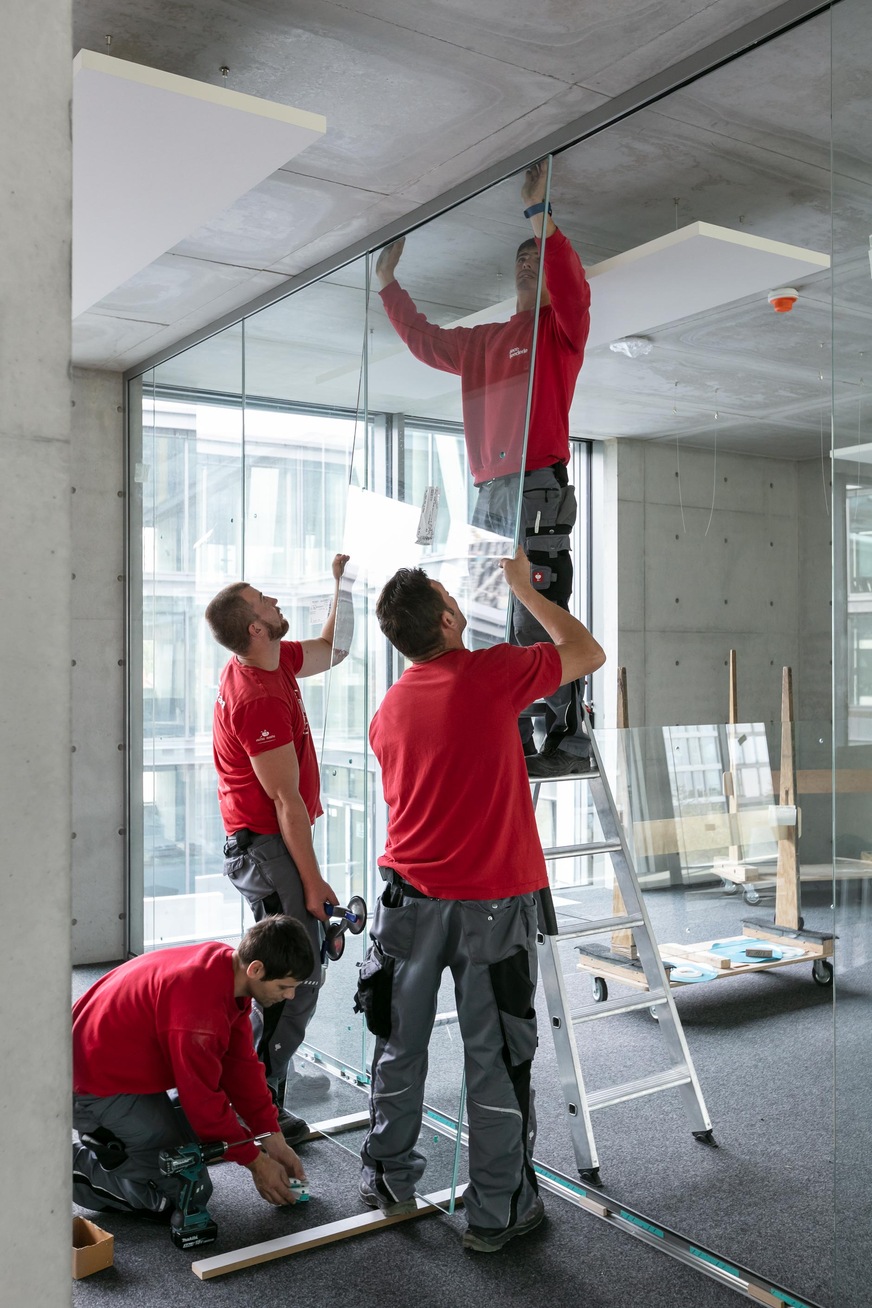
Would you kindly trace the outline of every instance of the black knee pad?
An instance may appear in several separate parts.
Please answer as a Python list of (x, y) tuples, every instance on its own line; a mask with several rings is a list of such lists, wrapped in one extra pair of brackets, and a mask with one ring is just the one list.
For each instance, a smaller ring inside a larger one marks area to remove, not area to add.
[(85, 1133), (79, 1132), (80, 1142), (93, 1153), (104, 1170), (111, 1171), (127, 1161), (128, 1155), (123, 1141), (107, 1128), (99, 1126), (92, 1131)]
[(552, 557), (547, 551), (530, 550), (528, 554), (532, 570), (540, 566), (545, 574), (546, 585), (535, 585), (536, 589), (548, 599), (564, 608), (568, 608), (572, 592), (573, 568), (571, 556), (568, 551), (561, 551)]

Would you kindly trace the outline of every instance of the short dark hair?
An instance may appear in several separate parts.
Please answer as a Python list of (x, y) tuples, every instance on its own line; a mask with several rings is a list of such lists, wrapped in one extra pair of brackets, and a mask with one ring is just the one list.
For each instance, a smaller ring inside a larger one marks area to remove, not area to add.
[(515, 259), (517, 259), (523, 250), (531, 247), (535, 248), (538, 253), (539, 249), (539, 246), (537, 242), (534, 238), (526, 238), (519, 246), (516, 252)]
[(424, 660), (440, 652), (445, 645), (440, 617), (446, 608), (443, 598), (431, 583), (422, 568), (400, 568), (383, 588), (376, 603), (376, 615), (382, 632), (401, 653), (413, 660)]
[(205, 611), (205, 618), (217, 642), (234, 653), (244, 655), (249, 648), (250, 638), (249, 625), (258, 619), (247, 600), (242, 597), (242, 591), (248, 588), (248, 583), (243, 581), (226, 586), (210, 602)]
[(307, 931), (300, 921), (290, 916), (278, 914), (264, 917), (246, 932), (237, 948), (237, 953), (242, 963), (247, 967), (253, 962), (260, 961), (264, 967), (264, 981), (291, 977), (298, 981), (304, 981), (312, 973), (315, 961), (314, 953)]

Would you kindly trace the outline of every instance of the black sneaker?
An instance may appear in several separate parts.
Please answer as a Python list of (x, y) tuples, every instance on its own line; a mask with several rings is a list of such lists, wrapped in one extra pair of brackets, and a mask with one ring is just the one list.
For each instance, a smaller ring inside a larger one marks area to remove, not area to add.
[(593, 770), (593, 762), (590, 756), (584, 757), (571, 754), (564, 750), (557, 748), (550, 752), (526, 757), (526, 761), (528, 777), (535, 780), (544, 780), (589, 773)]
[(292, 1114), (282, 1107), (278, 1109), (279, 1122), (279, 1129), (288, 1145), (293, 1146), (308, 1138), (311, 1133), (308, 1124), (302, 1119)]
[(528, 1214), (525, 1218), (502, 1230), (469, 1226), (462, 1238), (462, 1247), (476, 1252), (493, 1253), (497, 1252), (510, 1240), (534, 1230), (543, 1220), (545, 1214), (543, 1200), (537, 1196)]
[(387, 1216), (397, 1216), (410, 1214), (417, 1211), (417, 1201), (414, 1196), (405, 1200), (394, 1200), (387, 1196), (383, 1196), (370, 1186), (365, 1180), (361, 1179), (359, 1186), (359, 1193), (361, 1198), (367, 1206), (378, 1209)]

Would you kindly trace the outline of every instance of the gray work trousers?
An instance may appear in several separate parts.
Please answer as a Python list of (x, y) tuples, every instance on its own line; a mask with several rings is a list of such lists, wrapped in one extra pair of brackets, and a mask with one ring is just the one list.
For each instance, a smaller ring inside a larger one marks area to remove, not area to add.
[(535, 895), (483, 901), (435, 900), (405, 896), (391, 885), (378, 902), (370, 934), (393, 963), (390, 1036), (377, 1039), (372, 1066), (370, 1128), (361, 1150), (363, 1180), (376, 1192), (399, 1201), (412, 1197), (427, 1162), (416, 1147), (421, 1127), (429, 1042), (443, 970), (451, 969), (464, 1052), (469, 1130), (469, 1183), (463, 1200), (470, 1226), (503, 1229), (527, 1214), (538, 1191), (531, 1159), (536, 1131), (530, 1070), (538, 1038), (534, 1002), (537, 971), (537, 912)]
[(83, 1207), (99, 1211), (120, 1211), (143, 1210), (158, 1212), (177, 1201), (181, 1184), (180, 1177), (163, 1177), (158, 1168), (158, 1155), (161, 1150), (171, 1150), (196, 1139), (183, 1112), (173, 1104), (165, 1092), (147, 1095), (125, 1094), (106, 1097), (73, 1095), (73, 1124), (77, 1132), (90, 1134), (102, 1128), (110, 1133), (123, 1145), (128, 1158), (117, 1166), (106, 1166), (89, 1147), (80, 1142), (73, 1142), (73, 1200)]
[(320, 959), (321, 945), (323, 937), (321, 923), (307, 912), (303, 886), (297, 868), (280, 835), (259, 835), (243, 853), (224, 860), (224, 872), (250, 905), (256, 922), (269, 914), (281, 913), (294, 917), (307, 929), (316, 962), (310, 976), (297, 987), (294, 998), (263, 1009), (255, 1000), (252, 1004), (251, 1017), (255, 1047), (266, 1071), (268, 1084), (276, 1097), (287, 1072), (290, 1060), (304, 1039), (306, 1028), (314, 1013), (324, 974)]
[[(553, 467), (525, 472), (521, 502), (520, 541), (541, 579), (533, 584), (549, 599), (568, 611), (573, 577), (569, 532), (576, 520), (577, 504), (573, 486), (561, 484)], [(582, 682), (576, 681), (560, 687), (550, 696), (545, 697), (545, 751), (558, 747), (576, 756), (589, 758), (591, 751), (590, 741), (585, 731), (582, 707)], [(514, 539), (518, 501), (520, 473), (481, 483), (472, 524)], [(512, 621), (514, 642), (523, 647), (542, 642), (552, 643), (549, 635), (522, 604), (512, 599)], [(519, 728), (526, 755), (535, 752), (533, 720), (528, 709), (519, 717)]]

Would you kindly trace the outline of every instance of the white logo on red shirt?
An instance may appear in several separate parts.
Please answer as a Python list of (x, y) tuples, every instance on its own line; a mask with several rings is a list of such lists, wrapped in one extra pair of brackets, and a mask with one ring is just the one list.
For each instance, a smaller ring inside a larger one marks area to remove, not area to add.
[(273, 734), (268, 729), (264, 729), (260, 734), (259, 741), (271, 740), (275, 738)]
[(516, 347), (512, 347), (509, 352), (509, 359), (519, 357), (528, 354), (528, 348)]
[(217, 702), (222, 709), (226, 707), (225, 702), (220, 693), (217, 696)]

